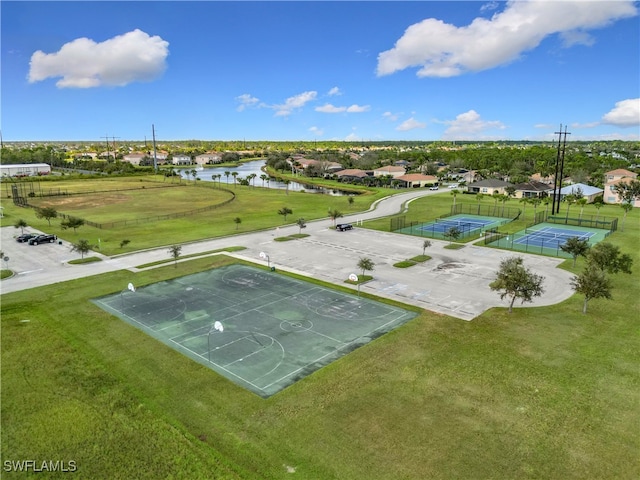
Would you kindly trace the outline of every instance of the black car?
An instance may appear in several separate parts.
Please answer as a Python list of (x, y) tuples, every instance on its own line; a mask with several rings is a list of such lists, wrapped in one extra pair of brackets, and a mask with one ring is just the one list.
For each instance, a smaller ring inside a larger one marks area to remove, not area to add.
[(344, 231), (353, 229), (353, 225), (351, 224), (337, 224), (336, 226), (336, 230), (339, 231)]
[(26, 234), (22, 234), (17, 237), (16, 240), (19, 243), (26, 243), (33, 238), (37, 237), (37, 234), (31, 233), (24, 233)]
[(39, 235), (29, 240), (29, 245), (38, 245), (42, 243), (53, 243), (58, 238), (54, 235), (50, 234), (42, 234), (44, 235)]

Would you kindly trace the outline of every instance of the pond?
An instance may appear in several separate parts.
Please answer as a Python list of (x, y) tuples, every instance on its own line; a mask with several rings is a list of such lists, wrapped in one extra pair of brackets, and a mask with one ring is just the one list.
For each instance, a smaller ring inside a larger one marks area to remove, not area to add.
[[(245, 178), (253, 173), (257, 176), (250, 182), (253, 186), (276, 189), (287, 189), (287, 185), (283, 182), (271, 177), (267, 180), (260, 179), (261, 175), (267, 175), (262, 169), (265, 165), (265, 160), (258, 160), (242, 163), (236, 167), (209, 167), (205, 168), (200, 166), (191, 168), (186, 168), (174, 169), (178, 173), (185, 179), (192, 179), (191, 172), (194, 168), (197, 172), (197, 178), (203, 181), (213, 181), (218, 182), (222, 185), (229, 184), (231, 187), (234, 183), (233, 172), (237, 172), (236, 182), (241, 178)], [(339, 196), (353, 194), (353, 192), (348, 192), (305, 184), (292, 181), (288, 186), (288, 191), (304, 191), (308, 193), (318, 193)], [(224, 172), (229, 172), (228, 177)], [(220, 178), (216, 177), (221, 174)]]

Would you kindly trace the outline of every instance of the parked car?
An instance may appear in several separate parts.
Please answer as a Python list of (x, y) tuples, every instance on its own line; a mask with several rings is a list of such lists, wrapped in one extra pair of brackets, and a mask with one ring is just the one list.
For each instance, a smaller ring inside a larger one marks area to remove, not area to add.
[(353, 229), (353, 225), (351, 224), (337, 224), (336, 226), (336, 230), (339, 231), (344, 231)]
[(36, 237), (38, 235), (34, 233), (27, 233), (19, 235), (15, 240), (19, 243), (28, 243), (31, 239)]
[(434, 185), (430, 187), (429, 190), (439, 190), (439, 186), (438, 185)]
[(454, 189), (459, 187), (459, 184), (455, 183), (457, 184), (452, 184), (447, 187), (450, 189)]
[(30, 239), (28, 243), (30, 244), (28, 245), (38, 245), (42, 243), (51, 243), (55, 242), (57, 238), (55, 235), (51, 234), (42, 234)]

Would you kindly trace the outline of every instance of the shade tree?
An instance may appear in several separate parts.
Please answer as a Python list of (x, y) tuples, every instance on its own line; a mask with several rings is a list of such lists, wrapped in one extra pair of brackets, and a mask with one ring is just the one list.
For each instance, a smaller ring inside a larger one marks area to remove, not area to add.
[(544, 291), (543, 285), (544, 277), (534, 273), (528, 268), (524, 266), (524, 262), (522, 257), (510, 257), (501, 261), (495, 280), (490, 283), (491, 290), (500, 292), (500, 299), (509, 298), (509, 305), (508, 312), (512, 312), (513, 305), (516, 299), (520, 299), (523, 305), (526, 302), (532, 302), (533, 297), (540, 296)]

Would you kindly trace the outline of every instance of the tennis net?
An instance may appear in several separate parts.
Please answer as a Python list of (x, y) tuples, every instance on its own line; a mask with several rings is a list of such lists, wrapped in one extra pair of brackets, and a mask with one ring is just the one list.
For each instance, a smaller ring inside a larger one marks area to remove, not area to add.
[(466, 228), (470, 229), (481, 228), (487, 224), (481, 223), (465, 221), (447, 220), (436, 218), (435, 223), (451, 226), (457, 226)]
[(581, 240), (588, 240), (591, 236), (588, 234), (582, 234), (578, 235), (576, 234), (556, 233), (537, 230), (526, 229), (525, 232), (528, 236), (545, 238), (550, 240), (555, 239), (563, 240), (567, 240), (571, 238), (577, 238)]

